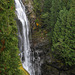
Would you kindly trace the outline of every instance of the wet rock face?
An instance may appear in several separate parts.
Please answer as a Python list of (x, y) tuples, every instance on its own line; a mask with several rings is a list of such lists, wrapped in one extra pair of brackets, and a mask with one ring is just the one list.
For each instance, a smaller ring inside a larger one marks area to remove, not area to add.
[(43, 59), (41, 55), (44, 53), (42, 52), (37, 50), (35, 51), (34, 52), (34, 63), (35, 75), (41, 75), (41, 66), (43, 62)]
[[(25, 5), (26, 11), (26, 13), (30, 22), (30, 33), (32, 34), (36, 34), (32, 32), (34, 32), (33, 27), (35, 26), (36, 14), (34, 13), (32, 3), (33, 5), (33, 0), (22, 0), (24, 5)], [(30, 37), (30, 39), (31, 39), (31, 38)]]
[(32, 45), (31, 49), (33, 53), (33, 55), (34, 57), (32, 62), (34, 67), (35, 73), (35, 75), (41, 75), (41, 66), (43, 62), (43, 56), (44, 58), (43, 54), (43, 51), (39, 49), (37, 49), (33, 46)]
[[(22, 47), (22, 39), (21, 38), (23, 38), (23, 33), (22, 33), (23, 32), (22, 30), (24, 29), (22, 28), (22, 24), (21, 24), (20, 20), (18, 20), (18, 18), (16, 19), (16, 22), (17, 22), (17, 28), (18, 28), (18, 40), (20, 41), (18, 42), (18, 47), (20, 49), (21, 53), (23, 49), (23, 47)], [(22, 35), (20, 36), (20, 35)], [(22, 37), (21, 36), (22, 36)]]
[(32, 18), (36, 18), (36, 16), (33, 10), (33, 5), (32, 7), (33, 1), (31, 0), (22, 0), (23, 4), (24, 4), (27, 11), (27, 13), (29, 16), (29, 18), (34, 19)]
[[(47, 54), (48, 54), (48, 49), (46, 49), (47, 48), (46, 45), (48, 44), (47, 41), (46, 42), (38, 42), (38, 43), (36, 43), (36, 45), (34, 45), (34, 43), (32, 42), (31, 48), (34, 53), (34, 62), (33, 63), (34, 64), (34, 69), (35, 69), (35, 75), (46, 75), (46, 71), (47, 69), (45, 69), (45, 66), (43, 66), (44, 62), (47, 61), (47, 59), (50, 59)], [(50, 60), (48, 61), (51, 62)], [(37, 40), (37, 39), (36, 39)], [(43, 67), (42, 66), (43, 66)], [(45, 70), (44, 69), (45, 69)], [(40, 74), (39, 74), (40, 73)], [(49, 75), (49, 74), (48, 75)]]
[[(49, 51), (49, 49), (47, 49), (46, 44), (47, 46), (48, 42), (43, 40), (42, 42), (38, 41), (37, 37), (35, 40), (34, 38), (36, 37), (32, 37), (32, 40), (30, 37), (30, 42), (31, 48), (32, 54), (31, 52), (32, 56), (33, 56), (35, 57), (30, 60), (32, 61), (35, 71), (35, 75), (46, 75), (46, 69), (45, 71), (42, 69), (45, 69), (45, 67), (42, 68), (42, 64), (46, 61), (49, 60), (50, 63), (52, 61), (48, 59), (50, 59), (48, 55), (47, 55)], [(31, 33), (32, 35), (36, 34), (33, 30), (34, 25), (35, 27), (35, 23), (36, 17), (34, 11), (33, 13), (33, 8), (31, 4), (32, 3), (31, 0), (28, 1), (30, 2), (26, 3), (25, 4), (25, 8), (26, 6), (27, 13), (30, 23)], [(36, 41), (36, 42), (33, 41), (37, 40)], [(49, 73), (47, 74), (49, 75)]]

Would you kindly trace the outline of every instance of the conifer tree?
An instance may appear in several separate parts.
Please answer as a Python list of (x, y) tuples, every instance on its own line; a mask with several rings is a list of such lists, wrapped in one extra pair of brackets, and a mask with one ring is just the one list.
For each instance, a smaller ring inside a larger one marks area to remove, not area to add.
[(74, 39), (74, 30), (75, 32), (74, 23), (74, 18), (73, 9), (72, 8), (68, 11), (65, 7), (64, 9), (60, 11), (59, 16), (59, 18), (56, 23), (55, 26), (53, 34), (53, 38), (52, 43), (53, 41), (53, 46), (52, 50), (54, 51), (55, 55), (56, 58), (61, 60), (65, 65), (69, 65), (70, 66), (75, 65), (75, 60), (74, 56), (75, 58), (74, 51), (75, 51), (74, 48), (75, 50), (74, 45), (75, 45), (74, 42), (75, 42)]

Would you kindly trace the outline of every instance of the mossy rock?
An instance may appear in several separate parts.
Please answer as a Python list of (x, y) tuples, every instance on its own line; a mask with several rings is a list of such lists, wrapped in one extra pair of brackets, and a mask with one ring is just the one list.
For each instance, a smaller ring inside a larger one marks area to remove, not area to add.
[(22, 74), (23, 75), (30, 75), (22, 66), (21, 61), (19, 65), (21, 66), (19, 68)]

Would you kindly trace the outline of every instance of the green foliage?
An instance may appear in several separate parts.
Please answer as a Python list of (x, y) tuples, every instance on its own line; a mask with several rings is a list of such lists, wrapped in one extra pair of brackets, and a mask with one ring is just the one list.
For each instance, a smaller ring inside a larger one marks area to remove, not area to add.
[(15, 9), (14, 0), (0, 0), (0, 75), (23, 75), (21, 74), (20, 74), (19, 70), (18, 66), (19, 68), (19, 60), (20, 62), (18, 54), (19, 53), (18, 50), (18, 45), (17, 32), (17, 28), (15, 20), (14, 21), (15, 15)]
[(33, 1), (34, 5), (33, 4), (34, 8), (34, 11), (38, 13), (35, 14), (39, 16), (41, 11), (41, 6), (40, 8), (41, 4), (41, 0), (35, 0)]
[(56, 23), (55, 26), (53, 34), (53, 42), (52, 40), (53, 44), (53, 48), (52, 48), (56, 55), (54, 56), (57, 58), (61, 60), (63, 61), (61, 62), (63, 62), (67, 65), (71, 65), (69, 66), (74, 65), (75, 65), (75, 53), (74, 55), (75, 49), (74, 51), (75, 47), (74, 48), (75, 44), (75, 40), (73, 39), (75, 38), (74, 34), (75, 36), (74, 31), (75, 31), (73, 17), (74, 19), (73, 12), (72, 14), (73, 9), (70, 9), (69, 11), (65, 9), (64, 9), (60, 11), (59, 14), (59, 18)]
[[(75, 39), (75, 33), (74, 35), (75, 29), (75, 24), (74, 26), (75, 22), (74, 23), (75, 15), (75, 1), (73, 0), (40, 0), (36, 1), (38, 0), (33, 0), (35, 4), (33, 5), (35, 5), (34, 10), (37, 10), (37, 11), (34, 12), (37, 14), (38, 14), (37, 17), (40, 23), (41, 20), (41, 29), (40, 29), (41, 31), (46, 30), (47, 32), (48, 38), (50, 41), (50, 47), (53, 53), (54, 57), (61, 61), (64, 65), (69, 66), (67, 65), (71, 66), (75, 65), (75, 54), (74, 56), (75, 50), (75, 41), (74, 37)], [(42, 12), (38, 12), (38, 10), (39, 8), (40, 10), (41, 8)], [(39, 3), (42, 2), (41, 4)], [(38, 7), (37, 5), (38, 3)], [(36, 6), (37, 8), (35, 8)]]

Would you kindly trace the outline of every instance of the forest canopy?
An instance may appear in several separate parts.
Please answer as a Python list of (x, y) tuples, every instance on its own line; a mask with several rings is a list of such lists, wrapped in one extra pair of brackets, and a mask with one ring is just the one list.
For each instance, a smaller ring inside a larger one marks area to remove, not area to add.
[(47, 31), (47, 36), (49, 40), (51, 50), (54, 57), (59, 60), (66, 66), (71, 66), (75, 65), (75, 20), (74, 22), (75, 16), (75, 1), (73, 0), (33, 0), (34, 4), (33, 2), (34, 7), (34, 11), (36, 14), (37, 18), (36, 21), (42, 26), (38, 29), (45, 30)]

